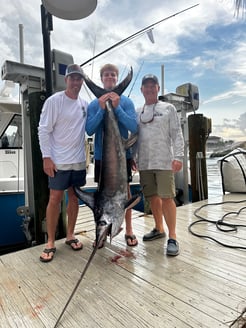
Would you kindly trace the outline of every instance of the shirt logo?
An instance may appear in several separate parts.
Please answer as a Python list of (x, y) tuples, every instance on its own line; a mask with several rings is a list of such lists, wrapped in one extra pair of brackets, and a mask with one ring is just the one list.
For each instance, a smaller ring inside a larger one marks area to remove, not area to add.
[(85, 108), (86, 107), (82, 106), (83, 117), (85, 118), (86, 114)]

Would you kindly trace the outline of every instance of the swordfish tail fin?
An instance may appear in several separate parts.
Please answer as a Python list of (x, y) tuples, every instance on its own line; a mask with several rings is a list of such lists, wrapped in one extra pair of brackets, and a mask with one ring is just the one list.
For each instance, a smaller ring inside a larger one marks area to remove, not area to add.
[[(84, 80), (87, 86), (96, 97), (98, 98), (105, 94), (109, 92), (109, 91), (102, 88), (96, 85), (88, 76), (84, 74), (83, 77)], [(133, 70), (131, 66), (130, 70), (124, 80), (115, 87), (112, 91), (116, 93), (120, 96), (123, 93), (130, 83), (132, 79), (133, 75)]]

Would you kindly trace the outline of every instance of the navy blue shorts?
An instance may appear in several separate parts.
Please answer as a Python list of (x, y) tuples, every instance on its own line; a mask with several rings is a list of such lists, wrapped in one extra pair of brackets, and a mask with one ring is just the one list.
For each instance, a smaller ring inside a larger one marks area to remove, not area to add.
[[(98, 183), (99, 181), (100, 174), (101, 170), (101, 161), (99, 160), (95, 160), (94, 169), (94, 181)], [(127, 167), (127, 179), (128, 183), (132, 182), (132, 169), (131, 171), (132, 165), (132, 159), (127, 159), (127, 163), (126, 161)]]
[(84, 186), (86, 183), (86, 170), (58, 170), (53, 178), (49, 176), (49, 187), (50, 189), (59, 190), (65, 190), (72, 186)]

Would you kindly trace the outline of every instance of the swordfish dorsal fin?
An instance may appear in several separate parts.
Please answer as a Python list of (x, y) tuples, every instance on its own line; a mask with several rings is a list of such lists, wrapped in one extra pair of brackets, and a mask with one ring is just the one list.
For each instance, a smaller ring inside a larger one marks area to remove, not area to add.
[[(83, 77), (85, 82), (87, 86), (97, 98), (98, 98), (105, 94), (106, 93), (110, 92), (96, 85), (88, 76), (84, 74)], [(132, 79), (133, 73), (133, 71), (132, 66), (131, 68), (124, 80), (115, 87), (112, 91), (116, 93), (120, 96), (124, 91), (130, 83)]]

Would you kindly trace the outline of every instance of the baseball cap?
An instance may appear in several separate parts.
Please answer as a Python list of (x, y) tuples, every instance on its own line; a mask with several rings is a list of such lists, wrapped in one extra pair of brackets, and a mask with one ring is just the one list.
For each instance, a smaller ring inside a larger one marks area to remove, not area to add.
[(83, 78), (84, 74), (83, 76), (83, 71), (81, 67), (79, 65), (75, 64), (71, 64), (67, 66), (65, 74), (65, 77), (70, 76), (72, 74), (78, 74), (82, 76)]
[(154, 83), (159, 85), (158, 79), (155, 75), (151, 74), (149, 74), (145, 75), (142, 79), (142, 85), (148, 80), (152, 80)]

